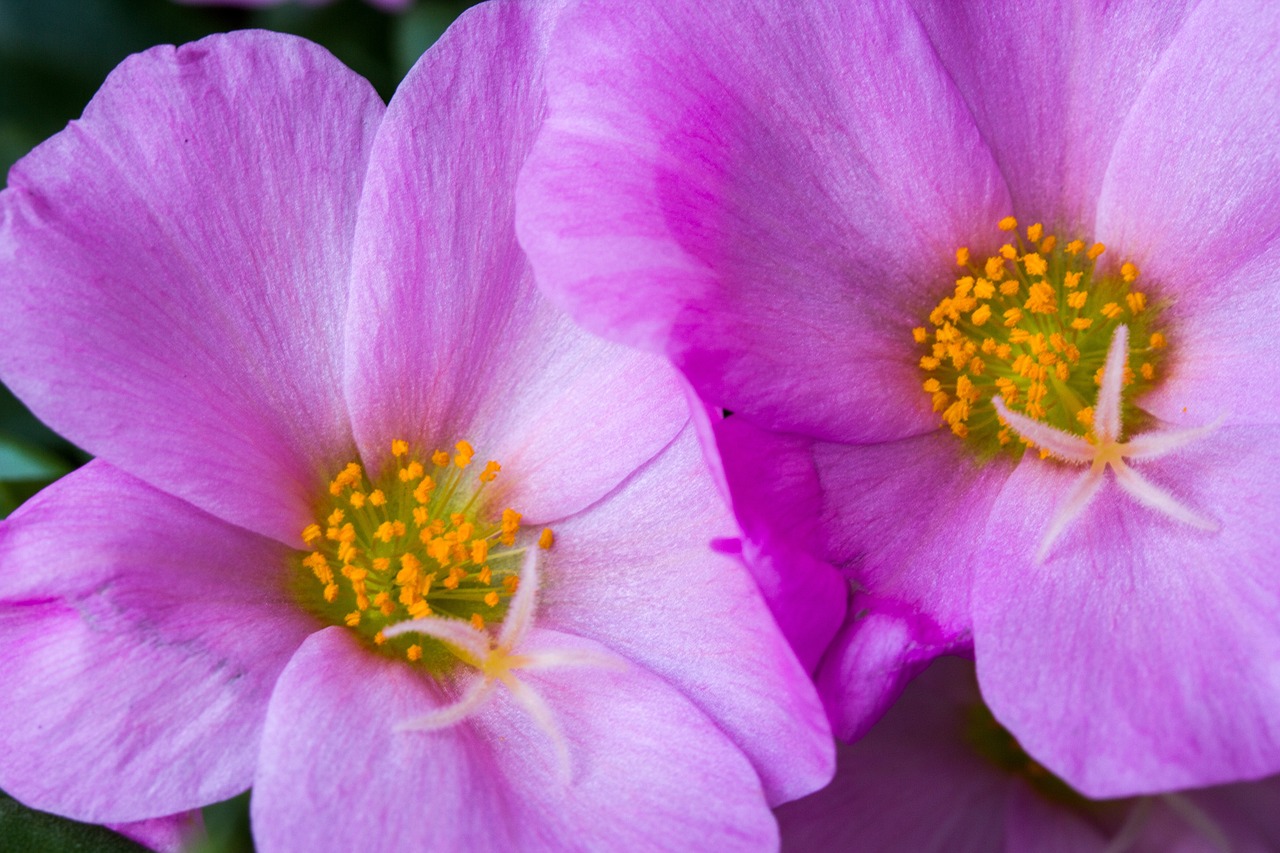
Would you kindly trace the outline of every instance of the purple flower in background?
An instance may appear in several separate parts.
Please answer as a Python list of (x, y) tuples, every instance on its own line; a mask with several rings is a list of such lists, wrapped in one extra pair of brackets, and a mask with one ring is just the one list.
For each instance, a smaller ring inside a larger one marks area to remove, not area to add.
[(1266, 853), (1280, 846), (1279, 778), (1147, 797), (1099, 801), (1086, 799), (1029, 757), (1014, 738), (996, 722), (978, 694), (971, 662), (943, 657), (930, 665), (859, 743), (841, 747), (837, 778), (824, 790), (778, 809), (784, 850), (824, 853), (838, 851), (938, 853), (1092, 853)]
[(833, 747), (822, 706), (734, 550), (737, 530), (709, 478), (677, 379), (659, 360), (590, 337), (538, 296), (513, 231), (514, 178), (542, 117), (541, 61), (552, 9), (509, 2), (469, 11), (412, 71), (389, 106), (323, 49), (290, 36), (248, 31), (136, 55), (114, 72), (77, 122), (19, 162), (0, 201), (0, 375), (36, 413), (98, 459), (36, 496), (0, 527), (0, 723), (6, 731), (0, 786), (31, 806), (101, 823), (139, 820), (222, 800), (251, 786), (254, 833), (261, 850), (634, 848), (640, 846), (769, 847), (778, 832), (768, 807), (819, 788), (833, 773)]
[[(1032, 755), (1093, 797), (1251, 779), (1280, 769), (1280, 423), (1280, 386), (1268, 321), (1280, 306), (1279, 11), (1260, 2), (983, 4), (933, 2), (693, 4), (584, 2), (561, 21), (548, 74), (550, 117), (521, 179), (518, 230), (544, 289), (594, 331), (669, 356), (712, 412), (708, 427), (763, 587), (781, 624), (816, 678), (841, 736), (861, 734), (918, 668), (938, 653), (972, 648), (986, 700)], [(1123, 335), (1125, 371), (1103, 405), (1122, 409), (1100, 420), (1096, 411), (1109, 345)], [(1156, 458), (1151, 444), (1120, 450), (1121, 436), (1153, 436), (1218, 427)], [(1097, 478), (1053, 457), (1026, 428), (1069, 437), (1074, 461), (1102, 462)], [(995, 398), (1023, 420), (1001, 419)]]

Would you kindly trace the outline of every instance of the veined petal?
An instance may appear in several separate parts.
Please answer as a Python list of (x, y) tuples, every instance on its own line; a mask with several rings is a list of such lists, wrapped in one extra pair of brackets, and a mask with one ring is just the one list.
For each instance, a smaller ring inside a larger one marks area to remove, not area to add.
[[(794, 798), (822, 786), (829, 780), (834, 758), (829, 726), (812, 684), (775, 625), (740, 555), (711, 547), (713, 542), (740, 534), (709, 477), (693, 429), (688, 427), (675, 443), (606, 500), (558, 525), (556, 542), (545, 558), (548, 581), (541, 593), (537, 625), (591, 639), (624, 660), (663, 679), (682, 692), (736, 742), (757, 769), (772, 803)], [(548, 668), (547, 677), (563, 675)], [(550, 654), (562, 647), (547, 645)]]
[(1091, 463), (1095, 455), (1095, 447), (1079, 436), (1072, 435), (1049, 425), (1008, 409), (1001, 396), (995, 396), (992, 402), (1000, 416), (1021, 436), (1030, 440), (1056, 457), (1064, 461), (1083, 464)]
[(282, 544), (225, 523), (102, 462), (94, 461), (42, 491), (0, 526), (0, 644), (6, 651), (6, 664), (0, 668), (0, 721), (6, 745), (0, 756), (0, 787), (29, 805), (94, 823), (131, 822), (199, 807), (235, 795), (250, 785), (268, 700), (277, 677), (315, 623), (293, 603), (285, 587), (290, 553)]
[[(449, 701), (431, 678), (366, 649), (344, 628), (330, 627), (310, 637), (282, 675), (270, 704), (252, 803), (255, 839), (263, 853), (302, 850), (324, 853), (359, 849), (474, 850), (483, 853), (570, 847), (615, 850), (689, 847), (720, 850), (762, 849), (777, 846), (776, 829), (755, 772), (727, 737), (676, 689), (639, 667), (625, 672), (577, 668), (529, 675), (529, 686), (546, 701), (566, 737), (574, 768), (574, 784), (565, 786), (557, 768), (556, 747), (509, 692), (498, 688), (478, 712), (452, 728), (433, 732), (395, 731), (395, 725)], [(529, 635), (531, 651), (560, 648), (599, 650), (595, 644), (535, 628)]]
[(1159, 3), (1114, 3), (1041, 0), (1031, 15), (1023, 0), (992, 0), (979, 4), (955, 3), (948, 0), (911, 0), (939, 59), (960, 92), (1008, 184), (1014, 214), (1068, 229), (1090, 227), (1094, 221), (1099, 192), (1127, 117), (1196, 4), (1193, 0), (1171, 0)]
[(384, 108), (371, 86), (318, 45), (278, 33), (241, 31), (178, 47), (158, 47), (127, 59), (110, 75), (81, 117), (15, 165), (0, 203), (0, 329), (0, 375), (41, 419), (100, 458), (239, 526), (297, 546), (317, 485), (353, 442), (341, 390), (342, 337), (355, 218), (369, 151)]
[(356, 232), (347, 333), (346, 393), (356, 436), (366, 460), (381, 458), (391, 440), (411, 435), (443, 446), (465, 437), (483, 457), (499, 460), (504, 468), (488, 492), (491, 500), (519, 507), (529, 523), (548, 523), (596, 502), (665, 446), (689, 418), (674, 370), (652, 355), (631, 351), (589, 335), (539, 294), (515, 233), (514, 193), (516, 177), (543, 119), (543, 53), (559, 2), (483, 4), (465, 12), (408, 74), (390, 105), (374, 146)]
[[(601, 334), (670, 355), (705, 399), (770, 427), (831, 440), (868, 441), (911, 436), (930, 430), (935, 422), (925, 403), (903, 404), (901, 389), (913, 383), (918, 368), (898, 343), (919, 319), (911, 303), (927, 299), (974, 220), (996, 221), (1011, 204), (994, 160), (907, 4), (770, 0), (744, 5), (674, 0), (630, 6), (623, 16), (612, 2), (576, 3), (565, 15), (548, 62), (549, 119), (520, 179), (519, 231), (543, 287), (582, 322)], [(877, 418), (850, 416), (872, 409)]]
[(558, 777), (565, 786), (571, 783), (573, 777), (572, 760), (569, 747), (556, 721), (554, 714), (546, 702), (536, 691), (513, 676), (503, 681), (505, 685), (519, 705), (527, 712), (554, 747), (555, 761)]
[(1043, 567), (1031, 565), (1026, 554), (1040, 536), (1059, 495), (1069, 487), (1071, 472), (1026, 458), (1006, 484), (994, 509), (984, 545), (986, 558), (974, 581), (974, 647), (983, 694), (995, 715), (1036, 759), (1088, 796), (1108, 797), (1192, 787), (1280, 771), (1280, 723), (1273, 710), (1280, 705), (1280, 596), (1274, 573), (1280, 562), (1275, 496), (1280, 493), (1280, 428), (1226, 426), (1208, 440), (1143, 465), (1153, 481), (1170, 484), (1179, 500), (1214, 514), (1223, 526), (1210, 534), (1144, 508), (1118, 488), (1103, 489), (1062, 537)]

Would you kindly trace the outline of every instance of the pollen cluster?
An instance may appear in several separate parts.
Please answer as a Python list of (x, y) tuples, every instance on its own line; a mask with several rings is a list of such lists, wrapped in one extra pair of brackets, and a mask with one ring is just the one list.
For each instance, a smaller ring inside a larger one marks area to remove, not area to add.
[[(353, 629), (379, 650), (435, 669), (456, 659), (430, 639), (386, 638), (382, 629), (399, 622), (433, 615), (464, 620), (482, 631), (489, 620), (501, 620), (519, 583), (518, 570), (526, 547), (518, 544), (522, 515), (509, 507), (491, 515), (483, 493), (502, 470), (498, 462), (489, 460), (477, 474), (472, 466), (474, 450), (466, 440), (457, 442), (453, 454), (439, 449), (429, 455), (429, 468), (413, 454), (407, 441), (397, 440), (392, 442), (389, 462), (374, 482), (359, 462), (349, 462), (329, 483), (327, 497), (320, 505), (315, 522), (306, 526), (301, 535), (309, 550), (300, 556), (294, 589), (304, 605), (327, 621)], [(547, 528), (539, 535), (537, 547), (550, 548), (554, 535)]]
[(928, 325), (913, 329), (914, 342), (925, 349), (918, 363), (925, 376), (922, 387), (945, 424), (958, 436), (967, 440), (983, 455), (993, 455), (1003, 448), (1020, 452), (1026, 444), (999, 417), (990, 401), (999, 394), (1011, 409), (1068, 432), (1088, 437), (1092, 424), (1092, 408), (1112, 334), (1122, 322), (1132, 331), (1126, 379), (1126, 399), (1133, 400), (1157, 381), (1166, 337), (1157, 327), (1158, 311), (1138, 284), (1139, 272), (1133, 263), (1123, 262), (1114, 271), (1103, 268), (1104, 244), (1060, 239), (1036, 222), (1020, 234), (1014, 217), (1005, 217), (997, 226), (1008, 238), (996, 253), (979, 261), (966, 247), (957, 248), (954, 261), (962, 270), (951, 291), (929, 313)]

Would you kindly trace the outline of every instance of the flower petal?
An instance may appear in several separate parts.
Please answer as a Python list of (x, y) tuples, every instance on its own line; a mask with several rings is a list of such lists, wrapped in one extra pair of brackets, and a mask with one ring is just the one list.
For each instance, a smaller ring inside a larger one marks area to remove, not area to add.
[(317, 45), (277, 33), (235, 32), (180, 47), (158, 47), (128, 59), (112, 73), (80, 119), (16, 164), (0, 201), (0, 339), (0, 373), (37, 416), (90, 452), (233, 523), (296, 544), (324, 463), (350, 446), (349, 428), (340, 394), (341, 325), (355, 212), (370, 143), (384, 107), (370, 86)]
[(250, 784), (268, 697), (278, 674), (314, 623), (292, 603), (284, 586), (289, 552), (278, 543), (226, 524), (101, 462), (94, 462), (45, 489), (6, 521), (0, 539), (0, 643), (6, 650), (6, 665), (0, 669), (0, 724), (7, 745), (0, 759), (0, 787), (32, 806), (97, 823), (136, 821), (206, 805), (241, 792)]
[(978, 546), (992, 506), (1011, 468), (1003, 458), (979, 464), (948, 431), (936, 430), (930, 434), (895, 442), (866, 446), (818, 444), (813, 454), (823, 490), (822, 527), (826, 556), (873, 599), (895, 603), (889, 612), (912, 613), (915, 637), (932, 646), (966, 644), (971, 629), (970, 592), (973, 574), (985, 558)]
[(121, 824), (109, 824), (108, 828), (158, 853), (180, 853), (196, 839), (200, 838), (204, 826), (201, 813), (195, 810), (168, 816)]
[(816, 684), (826, 706), (834, 733), (840, 739), (851, 742), (859, 739), (881, 718), (919, 671), (938, 655), (951, 651), (961, 644), (952, 639), (938, 637), (936, 631), (921, 630), (919, 617), (912, 609), (859, 594), (852, 602), (850, 618), (832, 643), (816, 676)]
[[(721, 491), (728, 496), (744, 536), (742, 552), (772, 613), (806, 669), (814, 671), (846, 616), (850, 583), (824, 559), (819, 532), (822, 498), (817, 471), (813, 465), (812, 440), (759, 429), (742, 416), (722, 417), (697, 417), (703, 448), (711, 448)], [(705, 413), (705, 406), (694, 409)]]
[(1121, 132), (1099, 197), (1097, 224), (1098, 238), (1131, 254), (1142, 272), (1169, 288), (1180, 304), (1172, 310), (1181, 315), (1193, 305), (1228, 296), (1233, 290), (1230, 274), (1275, 240), (1280, 224), (1280, 207), (1273, 202), (1280, 192), (1280, 97), (1280, 65), (1275, 61), (1274, 47), (1280, 36), (1280, 8), (1266, 0), (1208, 0), (1199, 4), (1154, 69)]
[(750, 575), (737, 556), (710, 548), (714, 537), (732, 537), (738, 532), (712, 485), (691, 428), (666, 451), (605, 501), (558, 525), (556, 543), (547, 554), (539, 624), (589, 638), (657, 674), (691, 699), (752, 759), (773, 804), (805, 794), (827, 783), (834, 764), (830, 734), (823, 709), (806, 675), (771, 618)]
[(987, 703), (1031, 755), (1090, 797), (1107, 797), (1201, 785), (1262, 775), (1280, 768), (1280, 725), (1273, 712), (1280, 700), (1280, 590), (1273, 571), (1280, 562), (1275, 496), (1280, 493), (1280, 428), (1225, 427), (1210, 440), (1140, 466), (1141, 473), (1189, 505), (1223, 520), (1217, 534), (1192, 529), (1138, 504), (1114, 484), (1105, 488), (1064, 535), (1043, 566), (1032, 565), (1030, 553), (1057, 500), (1075, 473), (1027, 458), (1007, 483), (991, 513), (984, 558), (974, 584), (974, 637), (979, 677)]
[(554, 520), (596, 501), (668, 443), (688, 418), (675, 375), (656, 359), (591, 337), (538, 295), (513, 229), (516, 176), (543, 117), (542, 52), (557, 4), (486, 4), (463, 15), (411, 71), (392, 101), (376, 142), (358, 226), (348, 333), (347, 393), (357, 437), (366, 460), (384, 459), (393, 438), (446, 446), (464, 438), (504, 467), (489, 497), (520, 509), (531, 524)]
[[(528, 685), (542, 696), (568, 740), (574, 780), (568, 785), (558, 778), (553, 745), (511, 695), (500, 687), (476, 717), (441, 732), (395, 732), (394, 724), (445, 702), (441, 689), (423, 672), (360, 647), (351, 633), (335, 626), (312, 636), (287, 668), (272, 699), (252, 805), (255, 839), (263, 851), (382, 849), (504, 851), (573, 847), (620, 850), (649, 848), (760, 849), (776, 844), (776, 831), (755, 775), (737, 750), (679, 693), (643, 670), (569, 670), (528, 676)], [(592, 646), (574, 638), (534, 629), (531, 647)]]
[(608, 2), (575, 5), (558, 28), (547, 77), (552, 114), (521, 178), (518, 230), (543, 287), (587, 326), (610, 337), (670, 355), (707, 401), (750, 416), (763, 426), (842, 440), (897, 438), (930, 429), (935, 421), (921, 395), (902, 393), (918, 383), (909, 335), (948, 280), (954, 248), (970, 240), (973, 220), (994, 222), (1008, 209), (1008, 197), (990, 154), (906, 4), (793, 3), (713, 4), (688, 1), (638, 5), (622, 15)]
[(1280, 371), (1274, 358), (1259, 357), (1275, 348), (1266, 320), (1280, 310), (1280, 291), (1275, 286), (1280, 268), (1280, 156), (1280, 66), (1273, 51), (1280, 36), (1280, 7), (1265, 0), (1211, 0), (1200, 3), (1154, 71), (1120, 135), (1099, 201), (1097, 235), (1110, 246), (1118, 246), (1136, 262), (1156, 301), (1166, 303), (1169, 345), (1166, 381), (1141, 404), (1170, 423), (1198, 426), (1229, 414), (1232, 423), (1276, 423), (1280, 412)]
[(1100, 187), (1123, 124), (1147, 80), (1193, 6), (1191, 0), (1135, 4), (1047, 0), (1030, 9), (1020, 0), (996, 0), (979, 4), (952, 3), (945, 0), (911, 0), (939, 57), (968, 105), (1009, 186), (1013, 210), (1028, 223), (1041, 221), (1051, 228), (1091, 228)]

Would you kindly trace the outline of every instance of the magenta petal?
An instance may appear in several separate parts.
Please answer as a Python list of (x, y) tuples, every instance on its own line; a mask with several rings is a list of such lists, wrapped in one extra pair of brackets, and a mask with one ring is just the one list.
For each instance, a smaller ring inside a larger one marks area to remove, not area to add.
[(847, 741), (857, 740), (882, 716), (921, 668), (938, 655), (954, 650), (958, 642), (941, 638), (926, 620), (924, 624), (907, 609), (860, 595), (852, 603), (853, 616), (833, 641), (816, 676), (816, 684), (826, 706), (835, 736)]
[(974, 590), (975, 649), (983, 692), (991, 708), (1033, 756), (1087, 795), (1101, 797), (1196, 786), (1267, 774), (1280, 768), (1280, 727), (1274, 713), (1280, 702), (1280, 589), (1274, 571), (1280, 560), (1275, 498), (1280, 491), (1280, 428), (1226, 428), (1176, 453), (1134, 465), (1140, 474), (1223, 525), (1215, 534), (1181, 525), (1135, 503), (1109, 478), (1100, 493), (1067, 530), (1044, 565), (1034, 565), (1030, 557), (1059, 499), (1078, 472), (1035, 458), (1025, 458), (997, 500)]
[[(545, 699), (569, 745), (573, 776), (568, 786), (558, 778), (552, 743), (502, 687), (475, 717), (440, 732), (396, 732), (392, 727), (440, 705), (443, 693), (426, 674), (361, 648), (345, 628), (329, 628), (310, 638), (287, 668), (272, 699), (252, 805), (255, 837), (264, 853), (282, 850), (337, 851), (372, 849), (509, 851), (559, 849), (763, 849), (776, 843), (776, 830), (753, 772), (739, 752), (679, 693), (643, 670), (553, 669), (520, 676)], [(595, 645), (544, 630), (530, 636), (533, 647), (599, 649)]]
[(177, 48), (159, 47), (128, 59), (112, 73), (80, 119), (16, 164), (0, 202), (0, 333), (0, 371), (19, 396), (48, 424), (98, 456), (237, 525), (289, 542), (297, 542), (323, 462), (348, 451), (350, 436), (340, 391), (342, 322), (355, 213), (368, 151), (383, 108), (371, 87), (320, 47), (296, 38), (267, 32), (238, 32)]
[(159, 853), (181, 853), (186, 845), (199, 837), (203, 826), (200, 812), (194, 810), (169, 816), (122, 824), (109, 824), (108, 828)]
[(281, 544), (226, 524), (103, 463), (94, 462), (44, 490), (5, 522), (0, 537), (0, 645), (6, 649), (6, 665), (0, 669), (0, 724), (7, 745), (0, 757), (0, 787), (29, 805), (90, 822), (130, 822), (178, 812), (227, 798), (249, 787), (268, 697), (278, 674), (313, 624), (287, 597), (284, 571), (290, 554)]
[[(588, 2), (571, 8), (558, 28), (547, 75), (551, 116), (521, 179), (519, 228), (542, 286), (587, 326), (609, 337), (670, 354), (707, 401), (748, 415), (762, 425), (842, 440), (866, 440), (915, 434), (933, 425), (927, 407), (901, 390), (915, 386), (917, 370), (903, 341), (936, 299), (937, 275), (945, 276), (954, 247), (969, 240), (974, 220), (994, 222), (1010, 205), (994, 161), (906, 4), (792, 3), (779, 1), (742, 6), (689, 1), (636, 5), (620, 16), (614, 4)], [(852, 416), (871, 408), (876, 418)]]
[[(357, 234), (348, 343), (347, 392), (362, 453), (368, 461), (384, 458), (393, 438), (449, 448), (459, 439), (468, 439), (482, 458), (498, 459), (504, 467), (493, 500), (519, 508), (532, 523), (563, 517), (599, 499), (671, 440), (688, 418), (674, 373), (657, 360), (591, 337), (538, 295), (514, 230), (514, 189), (517, 175), (543, 117), (541, 52), (556, 4), (488, 4), (465, 14), (410, 72), (392, 102), (376, 143)], [(479, 54), (490, 58), (484, 63), (468, 61)]]
[(712, 417), (700, 406), (698, 422), (704, 446), (711, 446), (721, 467), (719, 472), (744, 535), (743, 553), (778, 624), (807, 669), (813, 671), (845, 619), (850, 591), (849, 582), (825, 560), (818, 530), (822, 514), (822, 497), (809, 439), (761, 430), (741, 416)]
[(778, 630), (740, 557), (711, 548), (712, 541), (733, 538), (738, 532), (708, 476), (693, 430), (689, 428), (672, 446), (604, 502), (556, 526), (556, 541), (546, 560), (547, 587), (541, 603), (547, 626), (590, 638), (652, 671), (685, 693), (752, 759), (772, 804), (801, 796), (826, 784), (833, 770), (833, 747), (824, 711), (802, 667)]
[(984, 558), (977, 547), (992, 506), (1012, 467), (1002, 458), (980, 465), (949, 431), (936, 430), (928, 434), (900, 441), (867, 446), (819, 444), (814, 448), (815, 465), (820, 474), (824, 502), (822, 521), (827, 556), (874, 598), (894, 602), (917, 615), (932, 644), (944, 644), (968, 637), (970, 629), (970, 591), (973, 575)]
[(1188, 0), (1153, 3), (1113, 3), (1046, 0), (1030, 11), (1023, 0), (996, 0), (979, 4), (931, 0), (912, 0), (942, 63), (960, 91), (1009, 186), (1014, 211), (1028, 223), (1039, 220), (1052, 228), (1087, 229), (1093, 226), (1095, 205), (1116, 141), (1141, 90), (1188, 14)]

